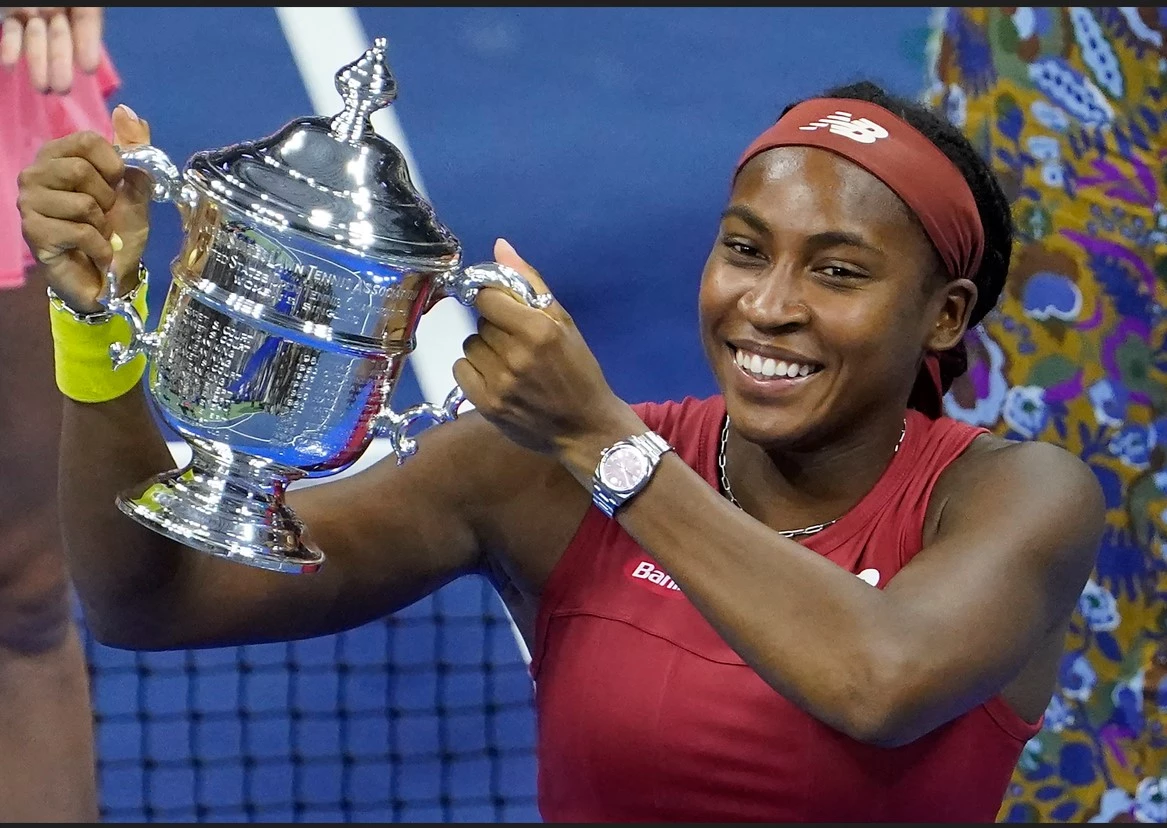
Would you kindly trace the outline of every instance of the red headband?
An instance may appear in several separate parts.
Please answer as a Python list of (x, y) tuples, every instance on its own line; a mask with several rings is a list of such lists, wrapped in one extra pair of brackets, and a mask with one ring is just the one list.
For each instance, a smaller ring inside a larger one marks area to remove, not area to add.
[(767, 149), (783, 146), (809, 146), (830, 150), (867, 170), (897, 194), (918, 218), (950, 275), (955, 278), (972, 278), (980, 266), (984, 247), (984, 234), (975, 200), (966, 180), (954, 163), (924, 135), (888, 110), (873, 103), (854, 99), (818, 98), (797, 104), (762, 134), (745, 150), (735, 169), (735, 177), (748, 160)]

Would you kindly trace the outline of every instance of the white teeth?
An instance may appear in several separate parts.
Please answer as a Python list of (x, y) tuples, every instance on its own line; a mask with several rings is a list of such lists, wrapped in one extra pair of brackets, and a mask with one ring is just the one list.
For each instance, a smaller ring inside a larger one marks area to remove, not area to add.
[(767, 358), (739, 349), (735, 349), (735, 362), (742, 369), (754, 375), (766, 378), (805, 378), (815, 371), (811, 366)]

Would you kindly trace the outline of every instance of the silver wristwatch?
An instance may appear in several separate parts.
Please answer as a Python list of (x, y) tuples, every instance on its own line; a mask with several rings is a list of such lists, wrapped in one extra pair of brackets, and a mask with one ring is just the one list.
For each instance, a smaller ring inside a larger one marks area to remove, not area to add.
[(645, 487), (655, 471), (663, 454), (671, 450), (671, 446), (655, 432), (649, 432), (618, 441), (603, 451), (593, 475), (592, 490), (593, 503), (608, 517), (612, 517), (616, 510)]

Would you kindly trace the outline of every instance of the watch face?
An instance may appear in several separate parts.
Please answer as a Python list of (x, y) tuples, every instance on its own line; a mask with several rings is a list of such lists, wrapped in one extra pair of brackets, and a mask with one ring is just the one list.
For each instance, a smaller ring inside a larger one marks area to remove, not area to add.
[(648, 460), (642, 452), (631, 446), (620, 446), (608, 453), (601, 464), (600, 476), (605, 486), (618, 492), (625, 492), (634, 489), (642, 480), (649, 470)]

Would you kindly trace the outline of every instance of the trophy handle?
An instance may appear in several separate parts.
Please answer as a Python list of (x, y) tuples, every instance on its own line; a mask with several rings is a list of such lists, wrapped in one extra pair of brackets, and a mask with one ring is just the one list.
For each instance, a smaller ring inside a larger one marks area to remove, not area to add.
[[(142, 144), (131, 148), (116, 148), (127, 167), (143, 171), (151, 181), (153, 202), (174, 202), (186, 216), (198, 197), (196, 192), (184, 182), (178, 169), (165, 152), (151, 145)], [(112, 268), (106, 272), (103, 289), (97, 300), (108, 313), (124, 317), (131, 326), (131, 339), (129, 343), (113, 343), (108, 350), (115, 368), (125, 365), (140, 353), (150, 357), (160, 341), (158, 334), (145, 331), (145, 323), (132, 304), (132, 295), (125, 297), (117, 296), (117, 278)], [(141, 280), (146, 280), (146, 270), (140, 267), (139, 276)]]
[(112, 343), (109, 347), (109, 353), (114, 367), (118, 368), (126, 364), (139, 354), (151, 357), (160, 340), (160, 335), (156, 332), (147, 332), (144, 321), (133, 304), (133, 297), (137, 292), (145, 287), (144, 283), (147, 278), (146, 269), (141, 267), (139, 273), (140, 283), (128, 296), (116, 296), (117, 284), (117, 277), (112, 268), (106, 272), (103, 290), (96, 300), (111, 314), (121, 316), (130, 324), (131, 338), (129, 343)]
[(163, 150), (148, 144), (144, 144), (129, 148), (116, 148), (126, 166), (142, 171), (149, 177), (153, 188), (151, 197), (154, 202), (171, 202), (177, 205), (185, 215), (196, 203), (198, 198), (197, 193), (192, 186), (186, 183), (177, 167)]
[[(550, 293), (540, 294), (514, 269), (501, 263), (489, 262), (469, 266), (449, 273), (437, 283), (436, 298), (452, 296), (464, 305), (472, 306), (480, 289), (486, 287), (494, 287), (506, 290), (531, 307), (541, 309), (549, 307), (555, 299)], [(386, 424), (386, 435), (399, 465), (417, 451), (417, 441), (406, 432), (418, 420), (424, 418), (431, 420), (434, 426), (457, 418), (459, 408), (465, 401), (465, 394), (456, 384), (442, 404), (423, 403), (411, 407), (400, 415), (387, 408), (381, 416)]]
[(455, 271), (444, 277), (437, 285), (437, 294), (439, 298), (443, 296), (452, 296), (464, 305), (473, 306), (480, 288), (491, 287), (501, 288), (508, 291), (521, 301), (534, 308), (543, 309), (549, 307), (554, 301), (552, 294), (537, 294), (533, 287), (514, 268), (495, 262), (487, 262), (469, 266), (459, 271)]

